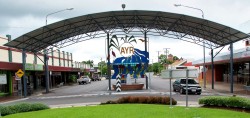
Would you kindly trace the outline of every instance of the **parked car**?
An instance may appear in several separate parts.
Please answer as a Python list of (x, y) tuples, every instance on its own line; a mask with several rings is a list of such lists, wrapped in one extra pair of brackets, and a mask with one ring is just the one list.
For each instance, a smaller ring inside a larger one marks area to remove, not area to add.
[(90, 79), (93, 81), (101, 81), (101, 79), (98, 75), (94, 75), (96, 76), (92, 76), (94, 77)]
[(186, 88), (187, 88), (188, 89), (188, 93), (194, 93), (200, 95), (202, 91), (201, 87), (199, 85), (194, 79), (190, 79), (189, 77), (188, 82), (188, 86), (186, 87), (186, 82), (186, 78), (182, 78), (180, 79), (176, 79), (174, 83), (173, 84), (173, 89), (174, 91), (178, 91), (182, 94), (186, 93)]
[(87, 76), (81, 76), (78, 80), (77, 78), (77, 82), (78, 82), (80, 86), (80, 84), (84, 84), (87, 83), (85, 84), (91, 83), (91, 79)]

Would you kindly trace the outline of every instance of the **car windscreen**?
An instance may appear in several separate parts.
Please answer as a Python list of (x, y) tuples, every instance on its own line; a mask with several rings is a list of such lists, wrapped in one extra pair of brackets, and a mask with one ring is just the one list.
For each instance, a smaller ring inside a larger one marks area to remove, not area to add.
[[(198, 84), (195, 80), (191, 79), (188, 79), (188, 84)], [(180, 83), (182, 84), (186, 84), (186, 79), (181, 79)]]

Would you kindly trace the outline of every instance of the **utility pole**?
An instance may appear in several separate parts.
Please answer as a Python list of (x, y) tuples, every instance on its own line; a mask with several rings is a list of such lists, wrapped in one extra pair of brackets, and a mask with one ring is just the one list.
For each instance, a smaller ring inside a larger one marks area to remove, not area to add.
[[(166, 61), (168, 58), (168, 49), (171, 49), (169, 48), (162, 48), (166, 50)], [(168, 65), (167, 63), (167, 68), (165, 69), (168, 69)]]
[(100, 61), (101, 67), (101, 78), (102, 76), (102, 57), (101, 59), (101, 63)]
[(158, 52), (158, 64), (160, 62), (159, 59), (159, 52), (161, 51), (155, 51)]

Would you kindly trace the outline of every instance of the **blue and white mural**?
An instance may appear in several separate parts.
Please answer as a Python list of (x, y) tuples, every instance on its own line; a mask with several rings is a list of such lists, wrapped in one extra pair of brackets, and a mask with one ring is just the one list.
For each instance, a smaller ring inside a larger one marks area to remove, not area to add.
[(126, 78), (126, 76), (128, 73), (134, 77), (132, 78), (136, 78), (140, 77), (143, 78), (147, 67), (145, 66), (149, 61), (149, 53), (145, 51), (141, 51), (140, 49), (134, 47), (135, 44), (139, 45), (136, 43), (139, 42), (140, 42), (141, 45), (145, 45), (144, 42), (146, 42), (142, 39), (137, 39), (140, 41), (138, 41), (133, 37), (135, 36), (130, 36), (130, 37), (126, 35), (125, 37), (121, 37), (119, 41), (118, 37), (115, 35), (114, 34), (110, 40), (110, 44), (109, 46), (112, 56), (108, 55), (108, 58), (113, 59), (113, 63), (112, 63), (114, 71), (114, 73), (112, 76), (112, 80), (113, 78), (114, 80), (119, 73), (122, 78)]

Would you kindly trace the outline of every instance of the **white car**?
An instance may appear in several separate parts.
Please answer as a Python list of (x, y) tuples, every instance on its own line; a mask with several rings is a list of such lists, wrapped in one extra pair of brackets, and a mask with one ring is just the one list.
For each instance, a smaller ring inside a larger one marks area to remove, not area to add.
[(86, 82), (86, 84), (90, 83), (91, 85), (91, 79), (87, 76), (81, 76), (78, 80), (77, 78), (77, 83), (78, 81), (79, 85), (81, 84), (85, 84)]

